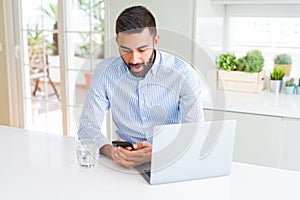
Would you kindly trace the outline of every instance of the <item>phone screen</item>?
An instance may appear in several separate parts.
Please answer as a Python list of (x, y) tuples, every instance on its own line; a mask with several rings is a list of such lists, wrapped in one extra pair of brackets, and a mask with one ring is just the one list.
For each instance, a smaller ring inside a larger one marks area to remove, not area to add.
[(112, 145), (115, 147), (119, 147), (119, 146), (124, 148), (129, 147), (131, 147), (131, 150), (134, 150), (134, 148), (132, 144), (133, 143), (131, 143), (127, 141), (112, 141)]

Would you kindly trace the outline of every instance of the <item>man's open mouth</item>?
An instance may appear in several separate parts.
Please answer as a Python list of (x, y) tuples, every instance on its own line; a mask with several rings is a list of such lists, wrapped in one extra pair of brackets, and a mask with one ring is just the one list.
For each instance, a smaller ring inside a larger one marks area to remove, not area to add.
[(133, 71), (140, 71), (140, 68), (144, 65), (130, 65), (130, 70)]

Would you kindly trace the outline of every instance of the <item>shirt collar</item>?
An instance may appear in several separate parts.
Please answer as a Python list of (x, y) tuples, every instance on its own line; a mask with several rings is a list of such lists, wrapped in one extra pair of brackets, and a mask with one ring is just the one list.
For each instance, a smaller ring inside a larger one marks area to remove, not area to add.
[(153, 75), (156, 76), (159, 65), (161, 58), (161, 56), (158, 50), (155, 50), (155, 55), (156, 53), (155, 58), (155, 60), (150, 70)]

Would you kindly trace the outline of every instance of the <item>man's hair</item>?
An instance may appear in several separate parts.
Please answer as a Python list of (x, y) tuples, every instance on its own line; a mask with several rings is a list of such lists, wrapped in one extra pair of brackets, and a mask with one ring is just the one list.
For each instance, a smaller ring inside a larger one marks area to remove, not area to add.
[(116, 21), (116, 34), (121, 33), (119, 32), (134, 33), (138, 33), (142, 32), (145, 28), (149, 28), (150, 33), (154, 36), (157, 34), (156, 25), (155, 19), (151, 12), (146, 8), (142, 6), (133, 6), (124, 10), (118, 17)]

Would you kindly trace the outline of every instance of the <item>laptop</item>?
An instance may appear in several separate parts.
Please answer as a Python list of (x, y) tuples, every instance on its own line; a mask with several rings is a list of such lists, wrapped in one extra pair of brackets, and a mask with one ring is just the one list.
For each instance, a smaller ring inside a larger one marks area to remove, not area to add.
[(151, 162), (137, 167), (137, 169), (142, 176), (151, 184), (159, 184), (215, 177), (230, 175), (233, 155), (236, 126), (236, 120), (225, 120), (223, 121), (212, 121), (195, 123), (179, 124), (161, 125), (155, 127), (153, 133), (152, 155)]

